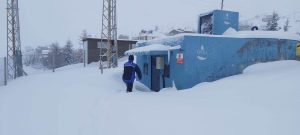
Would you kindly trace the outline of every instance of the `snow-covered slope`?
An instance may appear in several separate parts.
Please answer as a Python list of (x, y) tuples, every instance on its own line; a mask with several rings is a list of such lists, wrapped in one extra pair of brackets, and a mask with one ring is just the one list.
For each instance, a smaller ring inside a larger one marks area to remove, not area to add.
[(300, 92), (299, 88), (300, 72), (300, 61), (280, 61), (254, 65), (245, 69), (243, 74), (230, 77), (209, 83), (202, 83), (190, 89), (178, 91), (173, 88), (167, 88), (158, 93), (152, 92), (146, 90), (140, 91), (143, 86), (137, 82), (133, 93), (125, 93), (125, 86), (121, 80), (122, 68), (111, 69), (107, 70), (101, 75), (99, 69), (94, 65), (84, 68), (79, 65), (70, 66), (53, 73), (47, 71), (18, 79), (10, 82), (8, 86), (0, 88), (0, 135), (93, 135), (97, 134), (104, 135), (227, 135), (300, 135), (300, 115)]
[[(281, 27), (280, 31), (284, 31), (283, 28), (287, 20), (289, 20), (289, 25), (288, 32), (293, 33), (295, 33), (300, 34), (300, 12), (292, 12), (294, 13), (286, 14), (281, 14), (279, 13), (280, 20), (278, 22), (278, 26)], [(267, 23), (262, 21), (263, 19), (267, 14), (262, 14), (263, 15), (257, 15), (254, 17), (246, 19), (241, 19), (241, 24), (247, 24), (251, 26), (258, 26), (261, 31)], [(269, 16), (271, 13), (268, 14)]]

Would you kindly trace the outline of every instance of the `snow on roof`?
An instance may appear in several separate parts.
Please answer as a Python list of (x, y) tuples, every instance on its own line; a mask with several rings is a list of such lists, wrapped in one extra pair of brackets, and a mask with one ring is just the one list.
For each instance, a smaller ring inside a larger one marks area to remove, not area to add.
[(300, 41), (300, 36), (295, 33), (286, 32), (278, 31), (236, 31), (229, 28), (228, 30), (224, 32), (224, 35), (217, 35), (199, 34), (195, 34), (191, 33), (187, 34), (186, 33), (182, 34), (174, 35), (178, 37), (179, 36), (183, 37), (184, 36), (193, 36), (210, 37), (221, 37), (238, 38), (267, 38), (280, 39), (284, 39), (295, 40)]
[(230, 27), (223, 33), (223, 35), (227, 35), (234, 34), (237, 32), (234, 28)]
[(125, 52), (125, 55), (129, 55), (142, 54), (146, 54), (152, 51), (167, 51), (179, 49), (182, 47), (179, 45), (171, 47), (173, 46), (171, 46), (159, 44), (150, 44), (152, 45), (142, 46), (144, 47), (139, 47), (129, 50)]
[(227, 31), (226, 31), (223, 36), (226, 36), (240, 38), (269, 38), (282, 39), (299, 40), (300, 40), (300, 36), (296, 34), (287, 32), (275, 31), (239, 31), (237, 32), (231, 31), (227, 33)]

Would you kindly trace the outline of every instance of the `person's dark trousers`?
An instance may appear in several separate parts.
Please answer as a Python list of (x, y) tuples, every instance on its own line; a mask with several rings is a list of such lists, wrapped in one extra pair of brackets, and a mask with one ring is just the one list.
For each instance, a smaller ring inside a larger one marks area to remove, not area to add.
[(133, 84), (134, 83), (126, 83), (127, 87), (127, 92), (132, 92)]

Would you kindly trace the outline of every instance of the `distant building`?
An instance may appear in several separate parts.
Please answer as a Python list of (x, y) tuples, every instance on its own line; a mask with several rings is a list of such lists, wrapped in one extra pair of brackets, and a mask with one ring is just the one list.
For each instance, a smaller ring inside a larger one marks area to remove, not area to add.
[(50, 52), (50, 50), (42, 50), (42, 57), (44, 58), (48, 58), (48, 56)]
[[(100, 58), (100, 45), (101, 39), (99, 38), (85, 38), (84, 40), (83, 38), (84, 52), (84, 62), (85, 64), (89, 64), (93, 62), (98, 62)], [(118, 54), (119, 58), (124, 56), (124, 52), (133, 48), (134, 48), (137, 41), (133, 40), (127, 40), (119, 39), (117, 40), (118, 48)], [(104, 40), (102, 41), (107, 43), (107, 39), (102, 39)]]
[(138, 34), (140, 35), (136, 37), (132, 37), (133, 40), (150, 40), (163, 37), (167, 36), (163, 33), (153, 30), (147, 30), (149, 31), (145, 30), (140, 30), (142, 31)]
[(122, 35), (122, 34), (118, 36), (118, 39), (124, 39), (129, 40), (129, 36), (125, 35)]
[(183, 33), (197, 33), (193, 31), (189, 31), (180, 29), (174, 29), (172, 30), (166, 35), (171, 36), (172, 36)]

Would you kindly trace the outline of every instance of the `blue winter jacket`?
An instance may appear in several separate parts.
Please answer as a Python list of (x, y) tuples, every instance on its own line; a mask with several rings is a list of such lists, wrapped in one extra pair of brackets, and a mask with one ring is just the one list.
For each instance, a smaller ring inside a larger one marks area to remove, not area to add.
[(133, 63), (134, 62), (130, 60), (124, 64), (124, 69), (122, 78), (125, 83), (133, 83), (135, 79), (135, 73), (137, 73), (139, 79), (143, 78), (142, 77), (142, 75), (140, 69), (137, 64)]

